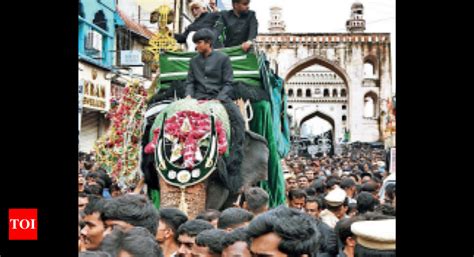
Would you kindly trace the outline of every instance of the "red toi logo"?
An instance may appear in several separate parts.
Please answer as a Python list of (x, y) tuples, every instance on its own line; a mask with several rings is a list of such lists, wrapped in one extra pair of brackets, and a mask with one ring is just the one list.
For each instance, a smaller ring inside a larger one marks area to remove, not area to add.
[(9, 209), (9, 240), (37, 240), (37, 224), (38, 226), (37, 217), (37, 209)]

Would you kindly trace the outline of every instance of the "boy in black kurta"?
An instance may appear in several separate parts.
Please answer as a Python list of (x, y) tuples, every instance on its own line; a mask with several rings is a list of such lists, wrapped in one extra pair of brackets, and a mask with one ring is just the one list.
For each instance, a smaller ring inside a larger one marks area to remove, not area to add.
[(239, 109), (236, 104), (232, 101), (232, 89), (233, 72), (230, 59), (227, 55), (221, 52), (213, 50), (213, 43), (216, 36), (210, 29), (201, 29), (194, 34), (193, 38), (198, 54), (191, 59), (186, 84), (186, 93), (187, 98), (193, 98), (201, 100), (210, 100), (215, 99), (220, 100), (227, 112), (230, 120), (231, 130), (231, 140), (229, 157), (225, 159), (225, 163), (226, 171), (221, 171), (221, 177), (225, 178), (224, 182), (231, 192), (236, 192), (241, 187), (240, 169), (243, 153), (243, 146), (245, 135), (245, 129), (244, 122)]

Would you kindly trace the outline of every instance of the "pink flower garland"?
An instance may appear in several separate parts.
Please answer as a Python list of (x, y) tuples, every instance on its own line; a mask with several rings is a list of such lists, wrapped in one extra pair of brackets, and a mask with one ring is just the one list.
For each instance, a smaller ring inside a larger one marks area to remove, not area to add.
[[(210, 132), (211, 128), (210, 119), (209, 115), (191, 111), (180, 111), (165, 121), (165, 132), (178, 139), (179, 143), (184, 143), (184, 147), (181, 152), (184, 160), (184, 166), (187, 168), (192, 168), (195, 164), (195, 154), (198, 148), (198, 141), (208, 133)], [(218, 153), (221, 155), (225, 153), (227, 149), (227, 145), (226, 134), (222, 126), (222, 122), (216, 119), (216, 128), (218, 139)], [(145, 148), (145, 154), (151, 154), (155, 150), (160, 128), (153, 130), (154, 136), (152, 140)], [(181, 128), (186, 119), (188, 119), (190, 127), (190, 131), (183, 131)]]

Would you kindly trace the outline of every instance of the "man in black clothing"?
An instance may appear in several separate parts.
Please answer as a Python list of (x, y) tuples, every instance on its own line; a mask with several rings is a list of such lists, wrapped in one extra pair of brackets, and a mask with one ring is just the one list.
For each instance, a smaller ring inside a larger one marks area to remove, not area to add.
[(201, 29), (193, 36), (193, 40), (196, 45), (197, 51), (200, 53), (191, 59), (186, 84), (186, 88), (185, 95), (197, 99), (217, 99), (222, 101), (229, 99), (232, 88), (233, 72), (230, 59), (226, 54), (218, 51), (213, 51), (212, 46), (214, 35), (212, 31), (208, 29)]
[[(203, 28), (212, 29), (219, 18), (220, 14), (215, 12), (211, 13), (208, 13), (206, 8), (205, 8), (203, 3), (199, 1), (193, 1), (189, 6), (191, 10), (192, 14), (195, 19), (193, 23), (188, 26), (182, 34), (173, 34), (178, 43), (186, 43), (188, 36), (191, 32), (195, 32)], [(195, 49), (190, 49), (188, 50), (192, 51)]]
[(229, 47), (241, 45), (242, 49), (246, 52), (250, 49), (252, 42), (256, 37), (258, 33), (258, 23), (255, 12), (249, 10), (249, 6), (250, 0), (232, 0), (233, 8), (232, 10), (222, 11), (216, 28), (218, 35), (224, 34), (224, 47)]
[[(220, 101), (226, 110), (228, 114), (231, 127), (231, 134), (230, 155), (224, 160), (226, 165), (219, 165), (221, 178), (225, 178), (223, 182), (232, 193), (236, 192), (241, 188), (240, 168), (243, 155), (243, 147), (245, 135), (245, 127), (243, 118), (238, 107), (232, 100), (232, 89), (233, 72), (230, 60), (228, 56), (221, 52), (213, 50), (213, 43), (215, 39), (215, 33), (209, 29), (204, 28), (196, 32), (193, 37), (193, 41), (199, 54), (192, 58), (190, 62), (190, 66), (186, 83), (186, 88), (185, 95), (189, 98), (194, 98), (200, 100), (209, 100), (216, 99)], [(223, 160), (219, 158), (220, 163)]]

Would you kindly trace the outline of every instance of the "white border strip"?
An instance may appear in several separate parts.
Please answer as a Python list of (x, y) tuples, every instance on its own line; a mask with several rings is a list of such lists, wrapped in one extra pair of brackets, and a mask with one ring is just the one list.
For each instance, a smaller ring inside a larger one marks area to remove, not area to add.
[[(168, 72), (170, 73), (166, 73), (160, 74), (160, 77), (163, 78), (175, 76), (187, 75), (188, 72)], [(234, 75), (258, 75), (259, 73), (258, 69), (253, 71), (234, 71)]]
[[(166, 60), (171, 61), (190, 61), (191, 59), (191, 57), (170, 57)], [(230, 57), (231, 62), (232, 61), (243, 60), (247, 59), (247, 55), (243, 55), (239, 56), (234, 56)]]

